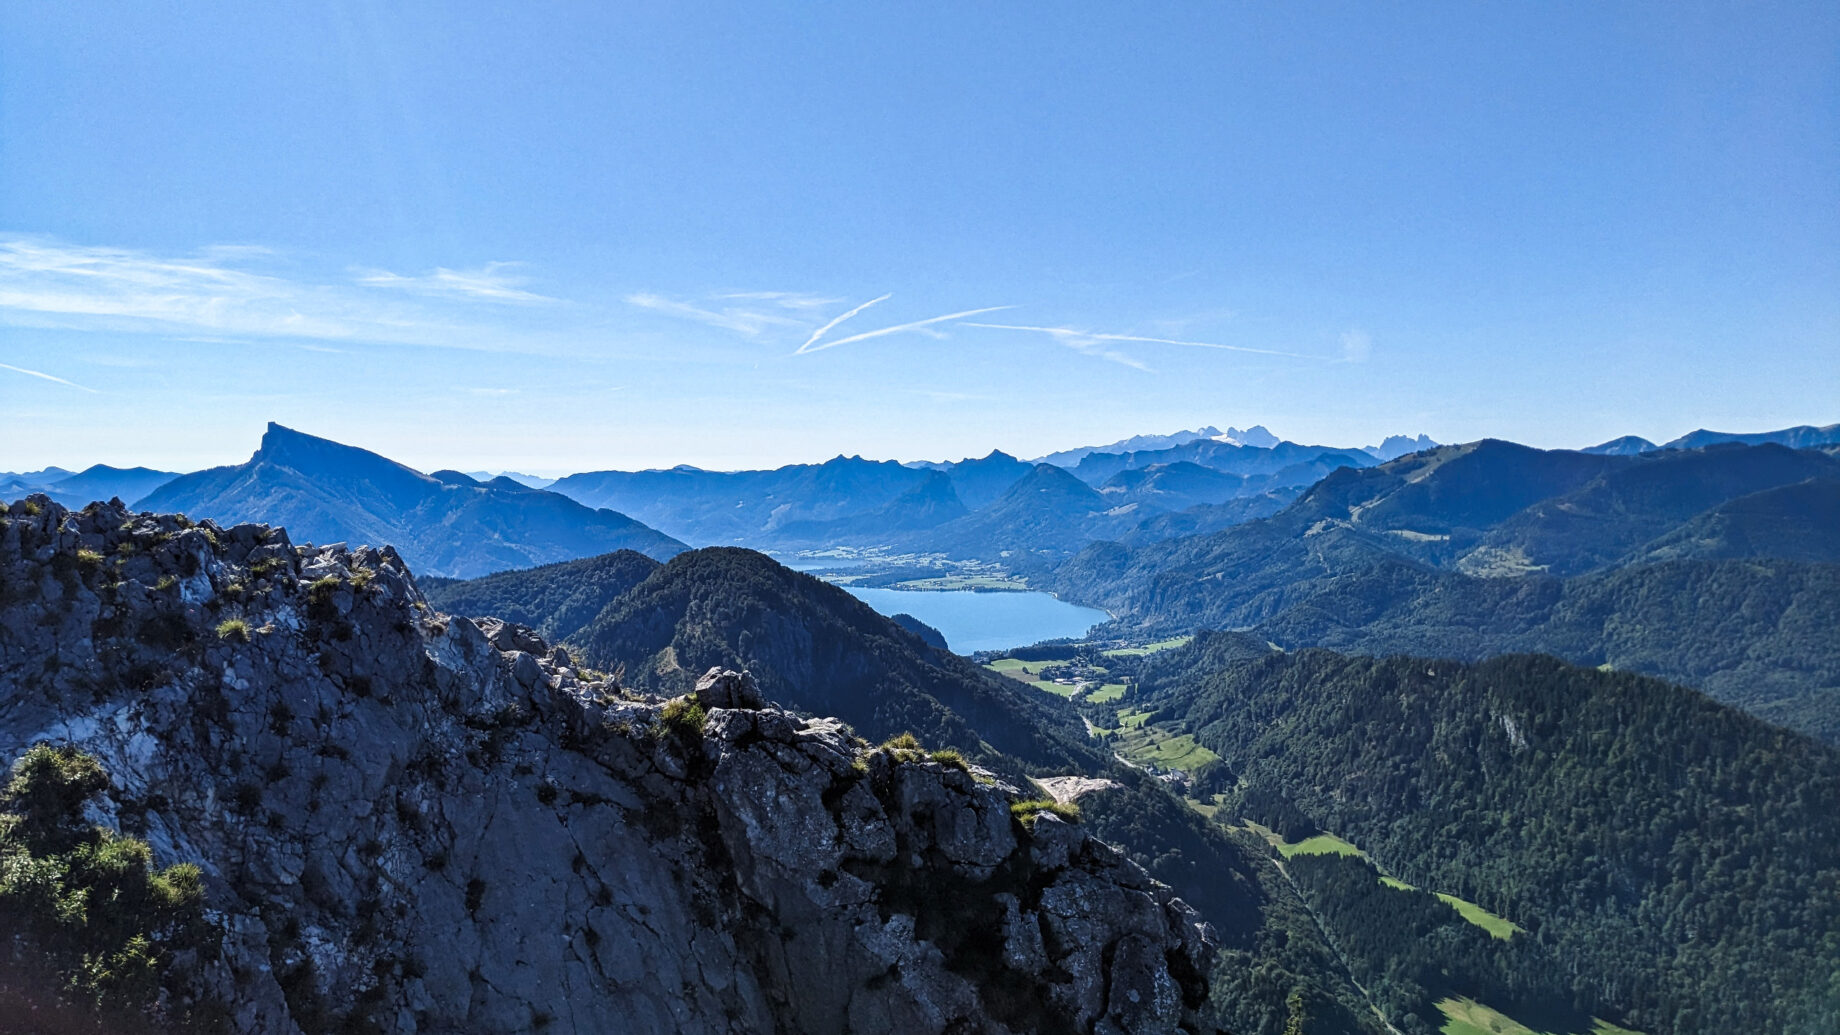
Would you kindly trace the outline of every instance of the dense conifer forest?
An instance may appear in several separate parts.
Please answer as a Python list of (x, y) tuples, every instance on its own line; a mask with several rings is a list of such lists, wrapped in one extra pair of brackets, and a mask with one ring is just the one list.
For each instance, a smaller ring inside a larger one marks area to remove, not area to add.
[[(1347, 862), (1291, 861), (1298, 880), (1383, 1000), (1404, 1006), (1451, 992), (1513, 1000), (1551, 998), (1649, 1032), (1832, 1031), (1840, 1017), (1840, 751), (1734, 711), (1695, 692), (1643, 676), (1577, 668), (1546, 656), (1513, 655), (1473, 665), (1408, 658), (1349, 657), (1318, 650), (1246, 660), (1242, 639), (1205, 636), (1144, 666), (1145, 707), (1193, 732), (1237, 774), (1225, 808), (1270, 824), (1328, 830), (1362, 847), (1396, 879), (1471, 901), (1525, 929), (1502, 949), (1476, 942), (1426, 901), (1384, 888)], [(1392, 947), (1400, 930), (1420, 931), (1411, 951)]]

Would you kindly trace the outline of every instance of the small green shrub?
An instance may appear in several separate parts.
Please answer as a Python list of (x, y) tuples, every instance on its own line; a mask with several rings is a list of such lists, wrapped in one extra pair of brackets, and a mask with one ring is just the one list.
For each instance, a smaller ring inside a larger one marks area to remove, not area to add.
[(169, 574), (161, 577), (157, 582), (154, 588), (159, 591), (164, 591), (171, 590), (175, 586), (177, 581), (175, 576)]
[(882, 743), (878, 750), (886, 753), (899, 763), (924, 761), (928, 756), (917, 738), (910, 732), (904, 732)]
[(673, 699), (665, 704), (660, 712), (661, 730), (665, 732), (700, 736), (706, 717), (705, 709), (693, 698), (687, 696)]
[(948, 748), (934, 751), (930, 754), (931, 761), (964, 771), (969, 772), (969, 765), (961, 752), (955, 749)]
[(20, 502), (20, 508), (26, 515), (36, 517), (41, 513), (41, 508), (36, 502), (28, 499)]
[(1059, 802), (1052, 799), (1034, 799), (1012, 803), (1010, 809), (1012, 816), (1023, 824), (1025, 828), (1032, 829), (1039, 816), (1044, 813), (1051, 813), (1068, 822), (1080, 822), (1081, 816), (1077, 804)]
[(87, 548), (79, 548), (76, 554), (77, 566), (86, 573), (92, 573), (98, 570), (104, 562), (105, 558), (99, 551)]
[(83, 822), (84, 802), (109, 786), (106, 774), (95, 759), (72, 748), (40, 744), (20, 758), (0, 799), (9, 811), (0, 814), (0, 927), (28, 944), (60, 980), (62, 992), (78, 1002), (93, 1007), (145, 1009), (159, 996), (159, 976), (172, 951), (203, 944), (202, 879), (197, 866), (184, 863), (155, 871), (147, 842)]
[(314, 581), (308, 588), (308, 616), (317, 622), (330, 623), (336, 622), (339, 616), (333, 602), (333, 597), (344, 585), (342, 580), (336, 575), (328, 575)]
[(239, 618), (231, 618), (220, 622), (216, 627), (216, 633), (222, 639), (246, 643), (250, 641), (250, 627), (246, 620)]
[(365, 566), (357, 566), (352, 569), (351, 582), (354, 589), (361, 592), (367, 588), (373, 581), (377, 574), (375, 570)]

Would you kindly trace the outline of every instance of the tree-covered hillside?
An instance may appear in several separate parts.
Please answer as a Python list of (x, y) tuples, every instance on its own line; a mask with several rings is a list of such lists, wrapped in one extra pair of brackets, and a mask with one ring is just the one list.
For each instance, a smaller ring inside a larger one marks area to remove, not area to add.
[[(1644, 677), (1572, 667), (1550, 657), (1516, 654), (1473, 665), (1399, 657), (1375, 659), (1314, 650), (1247, 660), (1237, 639), (1223, 654), (1204, 633), (1192, 646), (1157, 656), (1143, 667), (1143, 707), (1191, 732), (1238, 775), (1226, 806), (1272, 824), (1304, 821), (1354, 842), (1404, 883), (1455, 894), (1517, 924), (1552, 962), (1549, 975), (1524, 967), (1517, 994), (1538, 994), (1540, 981), (1556, 976), (1577, 1006), (1651, 1033), (1828, 1032), (1840, 1021), (1840, 751), (1744, 715), (1689, 690)], [(1361, 923), (1392, 924), (1392, 908), (1375, 908), (1343, 936), (1359, 933)], [(1349, 877), (1318, 874), (1324, 884)]]
[(584, 559), (496, 573), (469, 580), (429, 578), (419, 581), (427, 601), (441, 611), (473, 617), (496, 617), (533, 627), (546, 639), (559, 642), (579, 632), (615, 599), (634, 587), (659, 568), (662, 563), (635, 551), (623, 550)]

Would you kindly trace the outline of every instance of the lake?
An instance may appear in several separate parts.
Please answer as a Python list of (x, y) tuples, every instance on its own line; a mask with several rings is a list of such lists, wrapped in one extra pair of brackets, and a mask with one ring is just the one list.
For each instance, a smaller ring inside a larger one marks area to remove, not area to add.
[(1003, 650), (1049, 639), (1083, 637), (1091, 626), (1106, 621), (1110, 617), (1102, 610), (1070, 604), (1043, 592), (915, 591), (845, 586), (849, 592), (886, 616), (904, 612), (941, 631), (953, 651), (965, 655), (980, 650)]

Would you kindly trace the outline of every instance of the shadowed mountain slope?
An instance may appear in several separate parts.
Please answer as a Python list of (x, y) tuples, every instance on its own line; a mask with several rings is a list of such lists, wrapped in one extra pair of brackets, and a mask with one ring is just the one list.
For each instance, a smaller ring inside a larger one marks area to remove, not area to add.
[(623, 665), (632, 684), (675, 694), (711, 667), (747, 668), (769, 698), (817, 713), (833, 714), (865, 731), (913, 732), (929, 745), (956, 747), (982, 759), (997, 751), (1033, 766), (1089, 768), (1103, 764), (1103, 756), (1088, 747), (1082, 725), (1073, 709), (1049, 696), (1010, 687), (972, 663), (931, 646), (838, 587), (787, 568), (760, 553), (734, 548), (708, 548), (679, 555), (613, 602), (566, 641), (599, 669)]
[(615, 599), (632, 589), (661, 567), (661, 562), (634, 551), (623, 550), (608, 554), (532, 568), (500, 572), (468, 580), (430, 577), (418, 580), (429, 603), (443, 612), (472, 616), (492, 616), (532, 627), (549, 642), (560, 642), (582, 630)]

